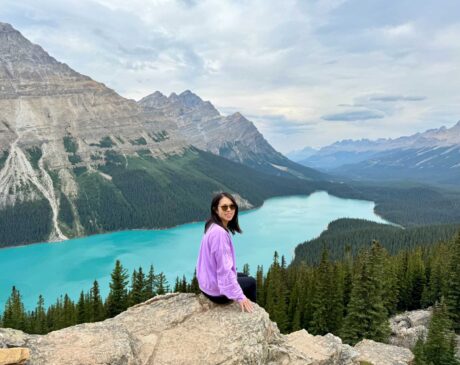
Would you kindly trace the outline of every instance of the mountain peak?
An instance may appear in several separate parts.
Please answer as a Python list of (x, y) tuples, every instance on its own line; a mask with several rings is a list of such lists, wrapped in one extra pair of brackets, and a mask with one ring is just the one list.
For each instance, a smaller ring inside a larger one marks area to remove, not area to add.
[(65, 84), (64, 80), (72, 82), (77, 81), (88, 81), (90, 78), (77, 73), (65, 64), (58, 61), (52, 57), (41, 47), (31, 42), (9, 24), (5, 23), (0, 23), (0, 62), (3, 66), (0, 69), (0, 79), (8, 81), (1, 90), (0, 94), (8, 97), (12, 97), (20, 95), (39, 95), (59, 92), (55, 85), (61, 85)]
[(192, 108), (195, 107), (199, 106), (204, 103), (203, 102), (203, 101), (200, 97), (193, 93), (189, 90), (185, 90), (185, 91), (181, 93), (178, 97), (184, 106)]
[(235, 119), (246, 119), (240, 112), (236, 112), (232, 114), (229, 116)]
[(6, 23), (0, 22), (0, 32), (7, 32), (16, 31), (10, 24)]
[(138, 103), (144, 107), (149, 108), (157, 108), (162, 106), (168, 103), (168, 98), (163, 94), (159, 91), (155, 91), (155, 92), (142, 98)]

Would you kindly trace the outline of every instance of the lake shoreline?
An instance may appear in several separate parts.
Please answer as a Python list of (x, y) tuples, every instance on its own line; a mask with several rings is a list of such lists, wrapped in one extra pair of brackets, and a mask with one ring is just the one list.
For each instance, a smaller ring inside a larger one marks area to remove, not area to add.
[[(198, 220), (196, 221), (192, 221), (169, 226), (152, 228), (142, 228), (124, 229), (102, 232), (79, 236), (72, 237), (65, 240), (48, 241), (27, 243), (5, 246), (0, 246), (0, 251), (13, 248), (19, 248), (33, 245), (50, 244), (61, 244), (73, 240), (82, 239), (95, 236), (120, 233), (123, 232), (150, 231), (162, 231), (183, 226), (189, 224), (204, 222), (204, 220)], [(325, 192), (330, 195), (339, 198), (349, 200), (371, 202), (370, 200), (349, 198), (345, 198), (334, 195), (325, 190), (316, 190), (309, 194), (303, 194), (283, 195), (271, 197), (265, 200), (259, 205), (254, 205), (252, 208), (244, 210), (240, 210), (240, 214), (252, 212), (263, 207), (265, 202), (274, 199), (280, 199), (288, 197), (307, 197), (316, 193)], [(374, 206), (373, 210), (375, 215), (391, 224), (404, 228), (404, 227), (396, 223), (389, 222), (385, 217), (375, 212), (376, 203), (374, 202)]]
[[(3, 268), (4, 274), (0, 286), (0, 308), (10, 292), (13, 285), (20, 290), (25, 306), (33, 310), (39, 293), (43, 295), (47, 303), (54, 303), (54, 299), (66, 292), (73, 301), (77, 299), (81, 291), (90, 288), (94, 280), (98, 280), (102, 296), (108, 294), (110, 275), (115, 261), (119, 260), (129, 273), (141, 266), (144, 270), (153, 264), (156, 273), (163, 272), (171, 286), (176, 278), (185, 276), (190, 279), (193, 275), (203, 231), (204, 220), (181, 224), (169, 229), (149, 229), (123, 230), (87, 236), (65, 241), (67, 245), (49, 243), (7, 247), (11, 250), (0, 250), (0, 264)], [(265, 200), (261, 206), (242, 211), (240, 223), (245, 234), (233, 236), (238, 265), (248, 264), (253, 275), (258, 264), (269, 269), (275, 250), (289, 262), (294, 258), (295, 249), (300, 243), (320, 235), (327, 227), (330, 222), (342, 217), (360, 218), (385, 223), (374, 211), (375, 203), (370, 201), (339, 198), (323, 190), (308, 194), (273, 197)]]

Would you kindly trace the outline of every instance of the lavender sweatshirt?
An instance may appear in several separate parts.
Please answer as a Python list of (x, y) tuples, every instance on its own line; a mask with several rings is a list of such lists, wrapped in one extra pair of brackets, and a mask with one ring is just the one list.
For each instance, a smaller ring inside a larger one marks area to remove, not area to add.
[(212, 296), (217, 296), (224, 295), (230, 299), (240, 302), (246, 298), (237, 280), (234, 249), (230, 233), (220, 226), (216, 224), (212, 224), (202, 238), (196, 269), (199, 286), (202, 291)]

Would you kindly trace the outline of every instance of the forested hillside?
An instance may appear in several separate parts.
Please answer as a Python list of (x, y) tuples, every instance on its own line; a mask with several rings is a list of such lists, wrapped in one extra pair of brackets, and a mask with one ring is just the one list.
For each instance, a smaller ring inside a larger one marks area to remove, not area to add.
[(354, 181), (341, 181), (334, 178), (332, 182), (324, 183), (324, 189), (337, 196), (345, 198), (350, 198), (374, 201), (376, 203), (375, 212), (387, 220), (405, 227), (438, 224), (460, 223), (460, 190), (449, 190), (420, 184), (406, 183), (399, 183), (395, 184), (387, 183), (358, 182)]
[(297, 265), (303, 262), (310, 264), (315, 264), (320, 261), (323, 250), (328, 249), (330, 260), (338, 260), (348, 253), (355, 257), (362, 248), (366, 248), (375, 240), (379, 241), (382, 246), (392, 255), (406, 249), (411, 249), (415, 247), (430, 246), (437, 242), (441, 241), (445, 242), (450, 240), (460, 228), (460, 224), (454, 224), (432, 225), (416, 227), (412, 227), (405, 229), (401, 227), (373, 222), (360, 219), (349, 219), (343, 218), (331, 222), (326, 230), (322, 232), (320, 236), (316, 238), (302, 243), (297, 246), (295, 250), (295, 257), (291, 265)]

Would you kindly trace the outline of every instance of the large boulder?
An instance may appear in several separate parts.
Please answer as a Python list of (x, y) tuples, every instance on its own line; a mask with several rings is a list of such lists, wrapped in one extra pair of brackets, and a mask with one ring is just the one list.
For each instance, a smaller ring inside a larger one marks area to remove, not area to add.
[(407, 347), (405, 348), (413, 349), (416, 343), (419, 338), (426, 339), (428, 332), (428, 328), (432, 313), (432, 309), (428, 309), (424, 310), (420, 310), (408, 311), (390, 318), (390, 325), (392, 332), (388, 343), (398, 346)]
[(360, 364), (366, 363), (370, 365), (407, 365), (412, 364), (414, 357), (413, 353), (409, 349), (397, 346), (377, 342), (365, 339), (356, 344), (354, 348), (359, 352), (359, 358)]
[[(237, 302), (224, 305), (214, 304), (202, 295), (172, 293), (156, 297), (135, 306), (115, 317), (101, 322), (81, 324), (40, 336), (19, 335), (12, 331), (14, 343), (24, 345), (30, 349), (30, 365), (91, 365), (96, 364), (127, 365), (226, 364), (277, 364), (314, 365), (313, 360), (287, 344), (284, 336), (280, 334), (276, 324), (270, 320), (264, 309), (255, 304), (253, 313), (242, 312)], [(7, 347), (14, 347), (6, 336), (2, 339)]]
[(350, 346), (342, 343), (341, 339), (331, 334), (330, 333), (324, 336), (313, 336), (303, 329), (286, 335), (287, 343), (303, 353), (307, 356), (313, 359), (315, 364), (322, 365), (353, 365), (358, 364), (357, 359), (359, 354)]
[[(27, 348), (30, 352), (30, 358), (26, 365), (91, 365), (100, 364), (123, 365), (170, 365), (174, 364), (195, 365), (217, 364), (226, 365), (238, 364), (283, 365), (356, 365), (366, 363), (378, 365), (395, 365), (410, 364), (414, 355), (406, 348), (364, 340), (353, 347), (342, 343), (341, 339), (331, 334), (323, 336), (313, 336), (303, 329), (287, 335), (281, 335), (276, 324), (270, 320), (268, 313), (255, 303), (253, 313), (242, 312), (237, 302), (224, 305), (215, 304), (201, 294), (181, 293), (168, 293), (132, 307), (115, 317), (101, 322), (81, 324), (52, 332), (46, 335), (31, 335), (12, 329), (0, 329), (0, 349), (15, 349), (16, 354), (20, 353), (19, 348)], [(394, 334), (392, 341), (408, 345), (412, 344), (414, 338), (410, 329), (428, 326), (430, 314), (424, 310), (404, 313), (390, 319)]]

